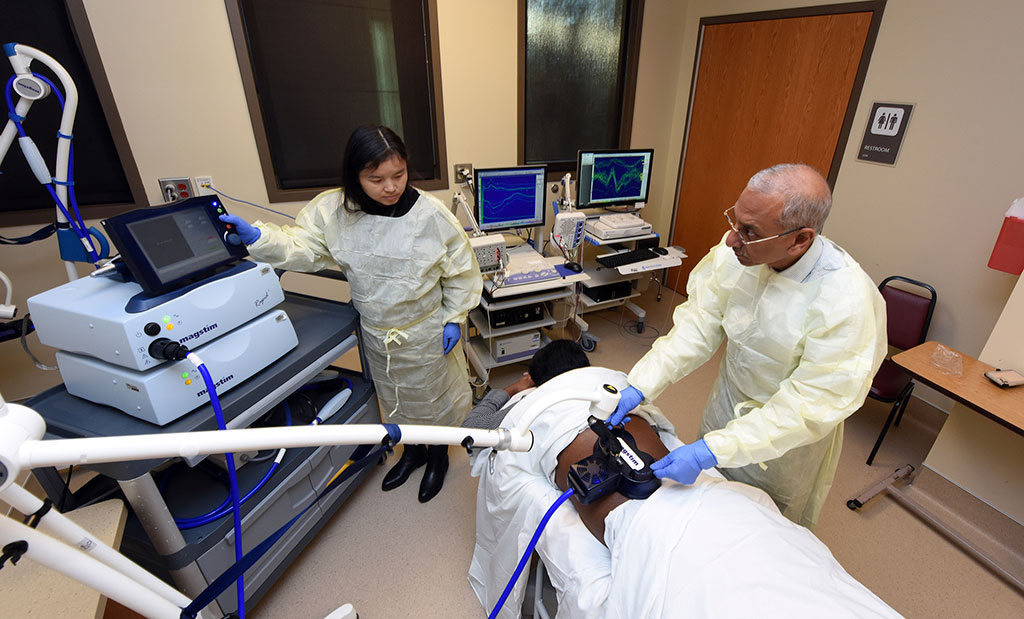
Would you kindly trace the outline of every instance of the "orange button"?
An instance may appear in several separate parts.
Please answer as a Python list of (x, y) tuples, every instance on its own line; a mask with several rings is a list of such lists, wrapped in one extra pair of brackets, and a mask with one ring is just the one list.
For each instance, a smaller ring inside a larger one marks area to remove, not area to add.
[(172, 330), (174, 327), (174, 325), (172, 324), (167, 324), (166, 327), (168, 330)]
[(189, 379), (185, 381), (186, 386), (187, 385), (191, 385), (193, 380)]

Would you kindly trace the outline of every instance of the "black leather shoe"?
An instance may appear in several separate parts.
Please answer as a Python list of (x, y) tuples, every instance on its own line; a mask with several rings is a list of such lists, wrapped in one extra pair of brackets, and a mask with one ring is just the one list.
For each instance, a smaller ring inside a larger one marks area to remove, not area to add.
[(445, 476), (449, 466), (448, 451), (448, 445), (429, 445), (427, 452), (427, 464), (423, 478), (420, 485), (418, 498), (421, 503), (426, 503), (437, 495), (442, 488)]
[(423, 465), (427, 462), (427, 445), (421, 445), (413, 444), (411, 445), (406, 445), (400, 458), (397, 464), (389, 470), (383, 479), (382, 484), (382, 490), (387, 491), (391, 490), (400, 486), (407, 481), (412, 472)]

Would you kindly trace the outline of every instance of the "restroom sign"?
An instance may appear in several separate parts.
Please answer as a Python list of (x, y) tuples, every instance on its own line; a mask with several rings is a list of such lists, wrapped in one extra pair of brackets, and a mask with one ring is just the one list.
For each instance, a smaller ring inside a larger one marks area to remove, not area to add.
[(904, 138), (913, 108), (913, 104), (899, 104), (874, 102), (872, 108), (872, 113), (861, 144), (858, 156), (858, 160), (889, 165), (894, 165)]

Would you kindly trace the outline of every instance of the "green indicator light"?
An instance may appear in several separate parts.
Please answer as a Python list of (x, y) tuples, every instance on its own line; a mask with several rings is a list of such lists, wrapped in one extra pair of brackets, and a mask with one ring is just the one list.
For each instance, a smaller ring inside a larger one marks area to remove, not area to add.
[(189, 375), (187, 372), (182, 373), (182, 379), (187, 379)]
[(164, 323), (169, 323), (171, 319), (170, 320), (170, 316), (165, 315), (162, 319)]

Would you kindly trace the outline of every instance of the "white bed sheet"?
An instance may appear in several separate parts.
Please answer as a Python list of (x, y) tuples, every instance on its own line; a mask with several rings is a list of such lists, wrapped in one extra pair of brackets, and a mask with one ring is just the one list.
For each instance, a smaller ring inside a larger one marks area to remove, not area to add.
[[(647, 500), (626, 502), (606, 517), (606, 548), (586, 528), (569, 500), (553, 514), (536, 548), (558, 593), (557, 619), (582, 619), (706, 617), (900, 617), (897, 613), (844, 571), (825, 546), (811, 532), (783, 518), (767, 495), (752, 486), (726, 481), (714, 470), (703, 473), (693, 487), (667, 482)], [(494, 607), (543, 515), (560, 494), (552, 482), (557, 455), (587, 426), (588, 403), (573, 400), (552, 407), (532, 423), (536, 444), (528, 453), (496, 452), (491, 473), (488, 449), (474, 459), (473, 475), (478, 477), (476, 545), (468, 579), (488, 613)], [(584, 368), (561, 375), (524, 397), (507, 415), (504, 427), (513, 427), (532, 402), (556, 389), (596, 389), (606, 383), (625, 388), (625, 374), (601, 368)], [(524, 572), (498, 617), (506, 619), (520, 618), (527, 577)], [(654, 408), (645, 411), (670, 449), (680, 444), (671, 426)]]

